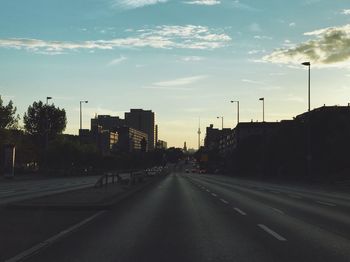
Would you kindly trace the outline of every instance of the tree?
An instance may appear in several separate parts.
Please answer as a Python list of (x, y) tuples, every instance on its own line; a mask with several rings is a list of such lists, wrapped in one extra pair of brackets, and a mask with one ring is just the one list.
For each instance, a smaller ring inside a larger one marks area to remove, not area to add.
[(13, 106), (13, 103), (11, 99), (7, 105), (4, 105), (1, 96), (0, 97), (0, 129), (17, 129), (18, 127), (18, 122), (20, 118), (19, 115), (16, 115), (17, 108)]
[(40, 136), (44, 136), (48, 132), (49, 137), (54, 138), (57, 134), (61, 134), (65, 130), (67, 122), (65, 109), (56, 108), (54, 104), (46, 105), (41, 101), (38, 102), (34, 102), (33, 105), (29, 106), (27, 111), (24, 115), (24, 127), (27, 132), (32, 135)]

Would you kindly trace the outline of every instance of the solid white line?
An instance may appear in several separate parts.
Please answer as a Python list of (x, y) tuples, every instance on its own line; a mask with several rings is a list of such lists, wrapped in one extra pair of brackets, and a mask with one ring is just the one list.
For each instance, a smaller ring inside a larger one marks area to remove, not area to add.
[(67, 229), (62, 231), (56, 235), (36, 245), (5, 261), (6, 262), (14, 262), (21, 261), (26, 258), (38, 252), (42, 249), (47, 247), (51, 245), (56, 241), (65, 236), (75, 231), (79, 228), (98, 217), (107, 211), (101, 211), (80, 222)]
[(220, 201), (226, 204), (229, 204), (229, 202), (223, 199), (220, 199)]
[(258, 228), (259, 227), (264, 230), (264, 231), (268, 233), (280, 241), (286, 241), (288, 240), (277, 233), (266, 226), (262, 224), (258, 224)]
[(243, 211), (238, 208), (235, 207), (234, 210), (238, 212), (240, 214), (244, 216), (248, 215)]
[(217, 197), (217, 194), (213, 193), (211, 195), (215, 197)]
[(0, 191), (0, 194), (5, 194), (17, 192), (13, 190), (9, 190), (7, 191)]
[(337, 204), (325, 202), (319, 201), (315, 201), (318, 203), (324, 205), (335, 207), (336, 205)]

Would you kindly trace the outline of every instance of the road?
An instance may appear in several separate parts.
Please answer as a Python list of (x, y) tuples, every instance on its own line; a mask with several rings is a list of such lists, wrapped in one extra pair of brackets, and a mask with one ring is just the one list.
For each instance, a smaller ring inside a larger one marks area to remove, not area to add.
[(11, 261), (17, 261), (34, 252), (27, 261), (191, 261), (345, 261), (350, 261), (350, 206), (347, 200), (347, 195), (339, 195), (302, 188), (277, 186), (263, 183), (245, 181), (219, 176), (173, 173), (122, 203), (111, 210), (99, 212), (70, 228), (29, 250), (20, 254)]
[(30, 198), (36, 197), (73, 190), (89, 187), (93, 186), (96, 182), (100, 176), (87, 176), (85, 177), (56, 178), (34, 180), (12, 181), (8, 181), (0, 183), (0, 205), (9, 203)]

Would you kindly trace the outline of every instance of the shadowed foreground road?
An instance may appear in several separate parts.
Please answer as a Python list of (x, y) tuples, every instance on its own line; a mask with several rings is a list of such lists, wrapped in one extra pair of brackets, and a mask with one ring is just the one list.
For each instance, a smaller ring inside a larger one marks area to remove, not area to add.
[(281, 189), (254, 189), (252, 185), (240, 185), (231, 180), (223, 181), (223, 177), (216, 177), (182, 174), (171, 174), (112, 210), (97, 214), (91, 222), (75, 232), (53, 243), (48, 247), (28, 259), (28, 261), (184, 261), (350, 261), (350, 242), (348, 206), (333, 199), (330, 204), (320, 197), (322, 201), (304, 199), (302, 194), (286, 193)]

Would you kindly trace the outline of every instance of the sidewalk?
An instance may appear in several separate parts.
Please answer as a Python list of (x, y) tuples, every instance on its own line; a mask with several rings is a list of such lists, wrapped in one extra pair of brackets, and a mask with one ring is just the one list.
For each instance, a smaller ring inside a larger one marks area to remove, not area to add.
[(6, 207), (9, 209), (37, 209), (60, 210), (100, 210), (107, 209), (122, 199), (140, 190), (148, 184), (155, 180), (157, 178), (148, 178), (143, 182), (129, 186), (128, 185), (112, 184), (98, 188), (92, 187), (55, 194), (47, 196), (39, 197), (21, 201), (7, 204)]

